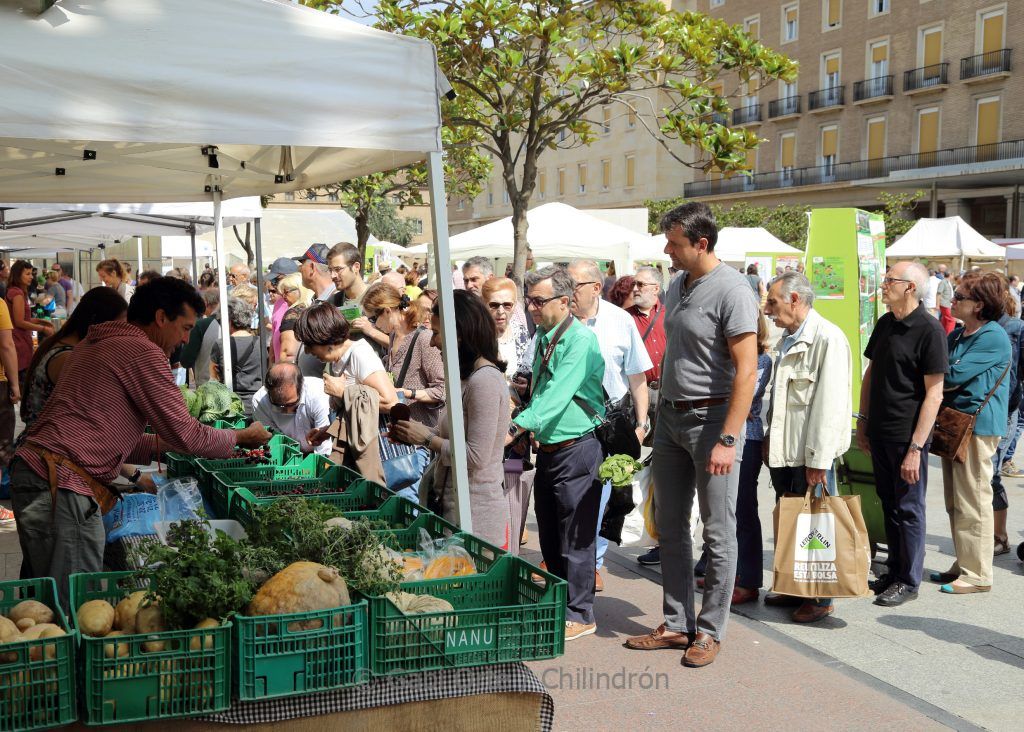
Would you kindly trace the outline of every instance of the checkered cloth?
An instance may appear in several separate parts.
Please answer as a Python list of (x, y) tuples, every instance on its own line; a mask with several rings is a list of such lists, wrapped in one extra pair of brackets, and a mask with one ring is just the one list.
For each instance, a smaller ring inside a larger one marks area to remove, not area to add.
[(537, 728), (542, 732), (551, 732), (555, 708), (551, 696), (533, 672), (521, 662), (504, 664), (435, 671), (395, 677), (374, 678), (367, 683), (350, 688), (273, 700), (250, 702), (235, 702), (229, 710), (200, 718), (215, 723), (252, 725), (278, 722), (291, 719), (414, 702), (485, 694), (508, 693), (533, 693), (542, 695), (541, 710)]

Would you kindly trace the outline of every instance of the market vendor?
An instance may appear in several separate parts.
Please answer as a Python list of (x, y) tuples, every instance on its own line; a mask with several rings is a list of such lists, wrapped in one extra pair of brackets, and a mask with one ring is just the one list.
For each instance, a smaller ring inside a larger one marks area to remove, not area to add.
[[(75, 347), (43, 412), (31, 426), (11, 466), (11, 494), (23, 557), (22, 578), (54, 576), (62, 599), (66, 604), (69, 574), (102, 571), (105, 536), (101, 517), (117, 500), (106, 484), (115, 479), (123, 463), (148, 464), (166, 449), (209, 458), (228, 458), (236, 444), (250, 448), (265, 444), (271, 436), (258, 422), (243, 430), (218, 430), (203, 425), (191, 417), (168, 369), (168, 356), (179, 344), (186, 342), (204, 303), (189, 284), (173, 278), (160, 277), (137, 289), (128, 307), (127, 321), (112, 321), (92, 326), (85, 340)], [(143, 434), (148, 424), (155, 434)]]

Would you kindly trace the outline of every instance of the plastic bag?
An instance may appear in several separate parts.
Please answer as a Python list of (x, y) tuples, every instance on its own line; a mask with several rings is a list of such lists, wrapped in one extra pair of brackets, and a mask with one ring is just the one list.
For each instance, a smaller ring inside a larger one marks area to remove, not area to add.
[(195, 478), (187, 477), (160, 484), (156, 497), (159, 505), (159, 517), (161, 521), (170, 522), (185, 520), (195, 520), (203, 517), (203, 500), (198, 488)]
[(420, 552), (415, 550), (400, 552), (389, 550), (391, 558), (402, 566), (404, 582), (469, 575), (478, 573), (475, 562), (463, 545), (463, 540), (459, 537), (451, 537), (433, 538), (425, 529), (420, 529)]
[(157, 497), (153, 495), (144, 493), (130, 493), (123, 496), (108, 513), (102, 516), (104, 526), (107, 536), (106, 543), (114, 543), (122, 539), (133, 537), (150, 536), (156, 533), (154, 524), (160, 520), (160, 509)]
[[(654, 546), (659, 544), (659, 537), (656, 520), (656, 509), (654, 497), (653, 469), (648, 460), (644, 468), (635, 474), (633, 484), (633, 499), (637, 507), (626, 517), (622, 532), (622, 546)], [(700, 515), (698, 502), (695, 497), (689, 523), (691, 538), (696, 539)]]

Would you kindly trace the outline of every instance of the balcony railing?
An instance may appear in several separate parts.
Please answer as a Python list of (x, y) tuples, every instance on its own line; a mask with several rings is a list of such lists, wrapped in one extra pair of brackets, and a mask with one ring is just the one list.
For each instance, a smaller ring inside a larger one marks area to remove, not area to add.
[(741, 125), (762, 121), (761, 104), (751, 104), (746, 106), (733, 110), (732, 117), (732, 121), (733, 125)]
[(904, 72), (903, 83), (904, 92), (912, 92), (938, 86), (948, 85), (948, 70), (949, 64), (946, 62), (913, 69)]
[(1012, 49), (999, 50), (961, 59), (960, 74), (961, 80), (970, 79), (1010, 71)]
[(815, 110), (844, 105), (844, 86), (836, 86), (820, 90), (810, 92), (808, 106), (809, 110)]
[(893, 95), (893, 75), (888, 75), (855, 82), (853, 89), (854, 98), (854, 102), (858, 102), (880, 97), (888, 97)]
[(959, 166), (980, 162), (1019, 159), (1024, 163), (1024, 139), (977, 146), (947, 149), (926, 153), (917, 153), (821, 166), (789, 169), (783, 171), (760, 173), (749, 176), (738, 174), (730, 178), (711, 181), (701, 181), (685, 184), (684, 193), (686, 198), (758, 190), (764, 190), (884, 177), (894, 172), (944, 166)]
[(770, 101), (768, 107), (768, 114), (769, 118), (775, 118), (789, 115), (800, 114), (801, 98), (799, 94)]

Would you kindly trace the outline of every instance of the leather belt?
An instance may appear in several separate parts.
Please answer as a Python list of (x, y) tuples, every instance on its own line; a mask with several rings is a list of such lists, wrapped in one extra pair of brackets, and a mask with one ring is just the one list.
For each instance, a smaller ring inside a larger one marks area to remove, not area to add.
[(706, 408), (726, 404), (729, 398), (723, 397), (713, 398), (694, 400), (681, 400), (675, 401), (663, 400), (663, 403), (669, 405), (675, 410), (684, 411), (702, 408)]
[(588, 432), (580, 437), (556, 443), (548, 444), (542, 444), (539, 446), (539, 450), (547, 454), (553, 453), (565, 448), (593, 437), (594, 432)]

